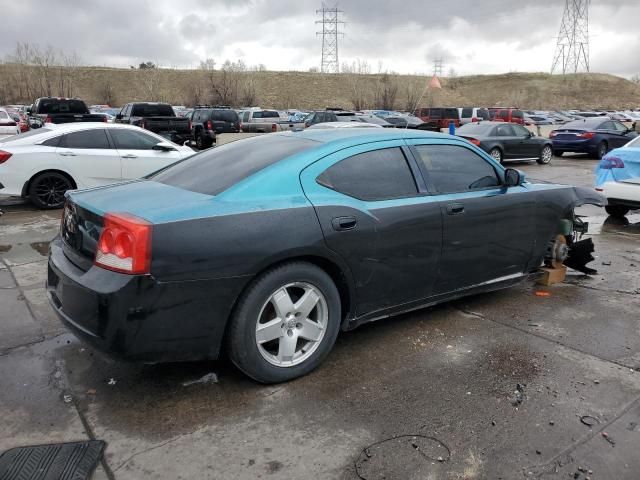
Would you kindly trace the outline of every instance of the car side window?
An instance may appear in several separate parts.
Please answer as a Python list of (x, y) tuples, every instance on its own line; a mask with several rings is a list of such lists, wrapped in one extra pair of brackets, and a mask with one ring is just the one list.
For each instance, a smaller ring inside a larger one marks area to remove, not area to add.
[(519, 125), (513, 125), (512, 127), (514, 130), (517, 136), (529, 136), (530, 132), (528, 129)]
[(415, 196), (417, 192), (415, 181), (402, 150), (398, 147), (375, 150), (355, 155), (340, 161), (327, 169), (317, 178), (317, 182), (326, 187), (355, 198), (366, 201), (378, 201)]
[(505, 124), (505, 125), (498, 125), (495, 132), (496, 136), (502, 136), (506, 137), (511, 136), (515, 136), (515, 133), (512, 126), (510, 125)]
[(115, 144), (117, 149), (124, 150), (150, 150), (161, 141), (158, 139), (142, 132), (126, 129), (118, 129), (114, 128), (110, 130), (110, 134)]
[(512, 118), (524, 119), (524, 115), (522, 111), (518, 110), (514, 110), (513, 112), (512, 110)]
[(612, 122), (614, 127), (616, 131), (625, 132), (627, 131), (627, 128), (625, 126), (618, 122)]
[(440, 194), (449, 193), (456, 193), (500, 186), (501, 182), (493, 166), (487, 161), (467, 148), (454, 145), (421, 145), (415, 147), (418, 155), (418, 159), (428, 180), (435, 192)]
[(70, 133), (63, 136), (59, 144), (59, 146), (63, 148), (84, 149), (111, 149), (106, 133), (104, 129), (91, 129), (93, 130), (88, 130)]
[(463, 108), (462, 111), (462, 117), (464, 118), (468, 118), (472, 117), (472, 108)]
[(45, 146), (54, 147), (58, 147), (60, 143), (62, 136), (57, 136), (46, 140), (42, 142), (41, 145)]
[(499, 118), (504, 119), (508, 119), (509, 115), (508, 111), (504, 110), (499, 112)]
[(614, 123), (615, 122), (607, 121), (603, 123), (598, 127), (598, 130), (615, 130)]
[(242, 121), (246, 123), (247, 122), (249, 121), (250, 112), (246, 111), (243, 115), (243, 119)]

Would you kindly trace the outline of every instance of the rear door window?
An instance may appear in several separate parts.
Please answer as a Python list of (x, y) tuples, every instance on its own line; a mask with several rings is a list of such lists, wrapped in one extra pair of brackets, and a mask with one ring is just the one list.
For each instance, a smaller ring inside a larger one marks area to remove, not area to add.
[(195, 192), (211, 195), (216, 195), (253, 174), (285, 158), (319, 145), (319, 142), (305, 139), (275, 134), (270, 134), (246, 139), (241, 141), (233, 142), (201, 152), (175, 164), (149, 178), (155, 181)]
[(512, 126), (507, 124), (503, 125), (500, 125), (496, 127), (495, 134), (496, 136), (505, 137), (515, 136), (515, 133)]
[(88, 130), (71, 133), (64, 135), (59, 143), (59, 147), (73, 149), (111, 149), (106, 133), (104, 129), (91, 129), (93, 130)]
[(213, 110), (211, 116), (212, 120), (217, 121), (223, 121), (232, 123), (236, 123), (238, 121), (238, 117), (236, 112), (232, 110)]
[(495, 187), (501, 184), (500, 180), (495, 170), (489, 162), (467, 148), (453, 145), (421, 145), (415, 147), (420, 165), (432, 189), (439, 194), (464, 192)]
[(471, 108), (463, 108), (462, 111), (462, 117), (465, 118), (471, 118), (472, 116), (473, 109)]
[(133, 105), (132, 112), (131, 116), (144, 117), (168, 116), (172, 117), (175, 116), (174, 112), (171, 106), (166, 104), (137, 104)]
[(338, 162), (326, 170), (317, 178), (317, 182), (326, 187), (355, 198), (367, 201), (378, 201), (415, 196), (417, 192), (415, 181), (407, 163), (405, 156), (400, 148), (394, 147), (366, 152), (352, 156)]
[(110, 129), (110, 134), (118, 150), (150, 150), (161, 141), (155, 137), (139, 131), (120, 128)]

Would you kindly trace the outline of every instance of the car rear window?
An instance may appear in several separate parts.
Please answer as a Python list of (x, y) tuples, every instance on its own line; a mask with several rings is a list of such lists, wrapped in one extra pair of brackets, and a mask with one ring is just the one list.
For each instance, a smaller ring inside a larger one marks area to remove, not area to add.
[(5, 139), (0, 139), (0, 143), (5, 144), (9, 143), (27, 138), (31, 136), (43, 134), (51, 131), (51, 129), (43, 128), (38, 128), (40, 129), (35, 129), (16, 135), (9, 137)]
[(490, 131), (494, 126), (496, 124), (474, 123), (468, 123), (458, 128), (456, 131), (457, 134), (462, 135), (468, 134), (473, 135), (488, 135)]
[(84, 102), (80, 100), (47, 99), (39, 101), (36, 113), (43, 114), (55, 114), (60, 113), (81, 114), (85, 114), (89, 113), (87, 108)]
[(253, 118), (279, 118), (279, 115), (277, 111), (270, 111), (265, 110), (261, 111), (254, 111), (253, 114)]
[(211, 119), (215, 121), (221, 121), (237, 123), (239, 120), (238, 115), (235, 111), (231, 110), (213, 110), (211, 115)]
[(191, 191), (211, 195), (217, 195), (240, 181), (278, 161), (318, 145), (315, 141), (283, 135), (271, 134), (233, 142), (201, 152), (175, 164), (149, 177), (153, 180), (161, 183)]
[(175, 116), (174, 112), (171, 106), (166, 104), (137, 104), (133, 106), (131, 116), (145, 117), (164, 116)]

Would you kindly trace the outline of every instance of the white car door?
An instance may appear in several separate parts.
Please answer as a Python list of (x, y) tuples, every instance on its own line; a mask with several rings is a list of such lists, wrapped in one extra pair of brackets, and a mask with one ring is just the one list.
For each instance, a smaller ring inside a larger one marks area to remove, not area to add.
[(142, 130), (119, 128), (113, 128), (108, 130), (121, 158), (122, 172), (122, 179), (134, 179), (143, 177), (167, 166), (185, 157), (189, 153), (177, 149), (171, 150), (165, 150), (153, 149), (158, 143), (166, 143), (166, 141), (155, 136), (147, 133)]
[(57, 156), (61, 159), (67, 170), (75, 180), (79, 188), (84, 188), (109, 184), (121, 181), (121, 161), (118, 152), (110, 142), (104, 128), (92, 128), (62, 135), (56, 151)]

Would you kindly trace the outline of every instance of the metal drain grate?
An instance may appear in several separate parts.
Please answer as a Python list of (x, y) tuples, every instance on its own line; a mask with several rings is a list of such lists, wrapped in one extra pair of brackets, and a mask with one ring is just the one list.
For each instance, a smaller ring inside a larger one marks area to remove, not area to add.
[(22, 447), (18, 447), (5, 451), (0, 457), (0, 480), (89, 480), (102, 456), (105, 446), (105, 442), (96, 440), (88, 441)]

